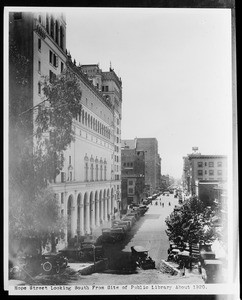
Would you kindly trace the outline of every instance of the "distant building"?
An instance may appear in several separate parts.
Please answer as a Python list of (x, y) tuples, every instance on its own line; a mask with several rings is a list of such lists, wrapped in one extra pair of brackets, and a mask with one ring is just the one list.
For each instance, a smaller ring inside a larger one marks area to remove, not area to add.
[(161, 163), (161, 159), (158, 153), (158, 142), (156, 138), (137, 138), (137, 151), (144, 151), (145, 153), (145, 184), (147, 188), (150, 195), (151, 195), (160, 189)]
[(198, 184), (199, 182), (203, 182), (208, 184), (208, 182), (219, 183), (227, 181), (227, 157), (223, 155), (203, 155), (195, 153), (183, 158), (184, 159), (183, 180), (184, 185), (189, 193), (195, 195), (199, 195), (198, 189), (199, 185)]
[(145, 156), (144, 151), (137, 151), (136, 149), (137, 143), (136, 139), (134, 140), (126, 140), (122, 141), (121, 155), (122, 181), (122, 205), (124, 212), (128, 204), (135, 203), (140, 203), (145, 196), (144, 191), (145, 193)]
[(151, 195), (160, 189), (161, 179), (161, 158), (158, 152), (158, 143), (156, 138), (136, 138), (133, 140), (122, 140), (122, 150), (135, 149), (135, 153), (144, 153), (145, 171), (145, 177), (144, 175), (145, 183), (145, 190), (146, 196)]

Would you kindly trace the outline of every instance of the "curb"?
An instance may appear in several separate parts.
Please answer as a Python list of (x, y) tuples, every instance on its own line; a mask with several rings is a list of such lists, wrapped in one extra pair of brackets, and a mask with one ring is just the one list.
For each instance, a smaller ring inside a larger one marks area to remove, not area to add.
[[(161, 265), (165, 266), (164, 270), (168, 272), (166, 273), (170, 273), (172, 275), (176, 275), (180, 274), (180, 271), (176, 268), (174, 267), (164, 260), (161, 260)], [(161, 267), (160, 268), (161, 270)]]
[(99, 261), (95, 263), (95, 265), (93, 264), (82, 269), (78, 270), (78, 273), (82, 275), (89, 275), (98, 271), (101, 271), (106, 269), (107, 268), (108, 260), (107, 258), (104, 259)]

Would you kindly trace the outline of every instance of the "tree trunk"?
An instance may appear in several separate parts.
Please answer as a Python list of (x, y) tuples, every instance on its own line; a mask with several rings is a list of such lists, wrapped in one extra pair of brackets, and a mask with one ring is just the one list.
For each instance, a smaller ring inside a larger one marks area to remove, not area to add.
[(191, 272), (192, 270), (192, 244), (193, 243), (189, 242), (189, 268)]

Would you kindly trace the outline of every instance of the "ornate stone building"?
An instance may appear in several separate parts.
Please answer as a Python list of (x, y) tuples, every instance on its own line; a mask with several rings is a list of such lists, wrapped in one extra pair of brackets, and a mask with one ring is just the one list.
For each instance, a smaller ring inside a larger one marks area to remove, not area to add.
[[(77, 65), (66, 52), (66, 26), (65, 15), (58, 13), (12, 12), (9, 17), (9, 37), (14, 40), (18, 47), (18, 51), (28, 59), (30, 63), (28, 75), (28, 84), (26, 91), (28, 101), (19, 105), (20, 110), (15, 113), (18, 114), (35, 106), (43, 100), (43, 93), (41, 85), (42, 75), (52, 77), (61, 73), (67, 65), (75, 73), (79, 80), (82, 93), (82, 110), (73, 121), (73, 125), (75, 133), (75, 140), (64, 153), (64, 166), (60, 174), (56, 177), (55, 182), (50, 183), (59, 201), (60, 207), (60, 213), (67, 222), (65, 246), (69, 239), (77, 235), (89, 234), (99, 230), (101, 226), (111, 226), (111, 219), (119, 217), (121, 194), (121, 140), (122, 82), (111, 67), (108, 72), (103, 72), (98, 65)], [(33, 115), (30, 114), (31, 123), (30, 130), (34, 128)], [(10, 102), (13, 101), (10, 87)]]

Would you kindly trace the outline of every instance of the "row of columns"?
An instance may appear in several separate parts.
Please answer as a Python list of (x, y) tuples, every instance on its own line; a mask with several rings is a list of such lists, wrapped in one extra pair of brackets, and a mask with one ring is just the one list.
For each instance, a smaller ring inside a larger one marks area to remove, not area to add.
[(108, 221), (108, 215), (113, 214), (114, 212), (114, 197), (107, 196), (100, 199), (84, 199), (82, 202), (80, 199), (74, 200), (73, 196), (69, 196), (67, 203), (67, 219), (68, 217), (67, 233), (69, 238), (79, 234), (80, 235), (90, 234), (92, 230), (99, 226), (100, 226), (100, 222), (104, 221)]

